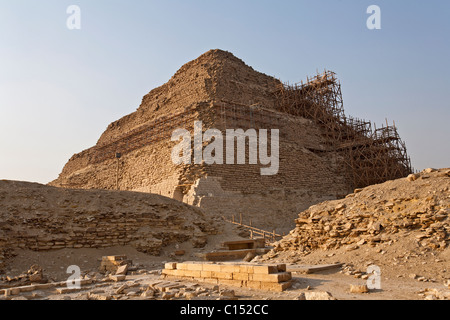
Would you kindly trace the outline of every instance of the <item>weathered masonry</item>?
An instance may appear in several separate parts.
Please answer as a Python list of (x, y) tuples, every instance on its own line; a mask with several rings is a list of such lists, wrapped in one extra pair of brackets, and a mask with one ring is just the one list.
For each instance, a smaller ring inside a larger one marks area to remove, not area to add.
[[(405, 176), (412, 171), (405, 146), (398, 135), (395, 125), (376, 128), (369, 122), (345, 116), (340, 85), (334, 73), (327, 71), (298, 85), (287, 85), (274, 78), (256, 71), (228, 52), (212, 50), (185, 65), (165, 84), (146, 95), (137, 111), (109, 125), (94, 147), (73, 156), (65, 166), (59, 177), (51, 185), (70, 188), (92, 188), (128, 190), (160, 194), (200, 207), (217, 216), (242, 213), (246, 219), (251, 219), (255, 225), (279, 232), (290, 230), (298, 213), (311, 205), (325, 200), (339, 198), (356, 188)], [(172, 132), (179, 128), (193, 131), (194, 121), (202, 121), (204, 130), (215, 128), (223, 132), (227, 129), (279, 129), (279, 173), (272, 176), (260, 176), (261, 165), (237, 164), (210, 165), (202, 164), (176, 165), (171, 162), (171, 150), (177, 143), (171, 141)]]

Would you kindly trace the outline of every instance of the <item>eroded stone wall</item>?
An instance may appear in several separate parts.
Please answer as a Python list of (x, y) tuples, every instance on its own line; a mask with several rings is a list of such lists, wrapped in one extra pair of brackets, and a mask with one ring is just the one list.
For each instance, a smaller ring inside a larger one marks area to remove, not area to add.
[(193, 247), (200, 247), (206, 244), (207, 235), (215, 232), (210, 221), (201, 210), (174, 200), (152, 194), (120, 191), (92, 190), (70, 190), (23, 182), (0, 181), (0, 255), (10, 252), (16, 248), (43, 251), (67, 248), (100, 248), (129, 245), (142, 252), (158, 255), (165, 245), (190, 241)]

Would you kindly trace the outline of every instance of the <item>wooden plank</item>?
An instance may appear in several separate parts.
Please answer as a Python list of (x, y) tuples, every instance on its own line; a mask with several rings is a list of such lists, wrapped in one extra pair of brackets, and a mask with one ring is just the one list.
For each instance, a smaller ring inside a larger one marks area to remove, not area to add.
[(339, 269), (345, 264), (343, 263), (338, 263), (336, 264), (316, 265), (287, 265), (286, 267), (286, 271), (291, 272), (295, 272), (299, 273), (310, 274), (328, 270)]

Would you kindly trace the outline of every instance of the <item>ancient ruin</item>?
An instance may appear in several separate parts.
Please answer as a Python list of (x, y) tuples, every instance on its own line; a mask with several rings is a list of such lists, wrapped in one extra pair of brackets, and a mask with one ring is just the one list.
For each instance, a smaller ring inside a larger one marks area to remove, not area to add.
[[(340, 83), (333, 72), (326, 71), (296, 85), (287, 85), (274, 78), (256, 71), (227, 51), (211, 50), (185, 65), (165, 84), (153, 90), (143, 98), (141, 106), (134, 112), (109, 125), (94, 147), (74, 155), (65, 166), (59, 177), (50, 185), (68, 188), (101, 189), (115, 189), (155, 193), (198, 206), (215, 215), (230, 218), (232, 214), (244, 214), (244, 218), (263, 228), (286, 232), (291, 229), (297, 213), (320, 201), (341, 198), (354, 189), (406, 176), (412, 171), (405, 145), (398, 135), (396, 127), (388, 125), (377, 128), (368, 121), (345, 116)], [(171, 160), (171, 151), (176, 143), (171, 141), (173, 130), (181, 128), (193, 131), (194, 121), (202, 121), (204, 130), (215, 128), (223, 132), (227, 129), (279, 129), (279, 174), (264, 177), (260, 174), (261, 164), (174, 164)]]
[[(313, 206), (298, 215), (295, 228), (286, 236), (267, 245), (263, 238), (239, 240), (235, 230), (223, 229), (234, 225), (216, 218), (217, 230), (202, 210), (159, 195), (122, 191), (94, 190), (70, 190), (24, 182), (0, 181), (0, 203), (2, 218), (0, 225), (0, 300), (268, 300), (424, 299), (429, 300), (450, 300), (450, 285), (448, 265), (450, 250), (449, 197), (450, 169), (429, 169), (406, 177), (356, 190), (343, 199), (328, 201)], [(80, 267), (80, 277), (74, 279), (66, 267)], [(238, 254), (229, 262), (218, 261), (226, 254)], [(251, 251), (257, 255), (248, 260), (243, 254)], [(209, 252), (214, 245), (221, 251)], [(79, 280), (79, 286), (72, 286), (75, 279)]]
[[(212, 50), (183, 66), (169, 82), (146, 95), (137, 111), (111, 124), (93, 147), (73, 156), (57, 179), (48, 185), (0, 179), (0, 300), (243, 300), (428, 299), (450, 299), (448, 262), (450, 251), (449, 197), (450, 169), (429, 169), (413, 173), (405, 145), (399, 136), (395, 124), (376, 127), (370, 122), (345, 115), (340, 84), (334, 72), (328, 71), (309, 78), (303, 83), (291, 85), (255, 71), (228, 52)], [(226, 155), (226, 163), (209, 163), (210, 159), (196, 158), (198, 151), (203, 157), (210, 146), (207, 133), (216, 128), (215, 143), (222, 136), (232, 143), (233, 161), (228, 162), (228, 143), (214, 149), (214, 157)], [(173, 162), (174, 147), (180, 142), (172, 136), (178, 130), (193, 149), (180, 163)], [(276, 175), (262, 175), (269, 165), (260, 150), (279, 155)], [(239, 138), (228, 139), (230, 130), (239, 130), (247, 153), (239, 153)], [(257, 145), (248, 134), (253, 130), (259, 134)], [(264, 144), (260, 138), (265, 129), (268, 139)], [(250, 151), (258, 148), (258, 162)], [(272, 147), (279, 141), (277, 151)]]
[(32, 250), (38, 252), (54, 251), (69, 248), (75, 249), (88, 248), (105, 248), (117, 246), (130, 246), (149, 255), (159, 255), (164, 247), (175, 243), (190, 242), (194, 248), (206, 246), (207, 235), (215, 233), (211, 221), (197, 208), (158, 195), (124, 192), (114, 192), (102, 190), (70, 190), (26, 182), (0, 181), (0, 204), (2, 221), (0, 225), (0, 257), (0, 271), (2, 270), (4, 257), (12, 256), (16, 250)]

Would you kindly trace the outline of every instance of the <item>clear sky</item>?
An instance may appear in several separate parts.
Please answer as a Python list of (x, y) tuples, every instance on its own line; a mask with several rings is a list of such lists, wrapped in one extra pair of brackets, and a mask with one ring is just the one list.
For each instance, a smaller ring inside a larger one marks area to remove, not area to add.
[[(366, 119), (381, 125), (386, 119), (395, 121), (416, 169), (431, 167), (450, 167), (450, 1), (321, 0), (317, 1), (217, 0), (142, 1), (134, 0), (0, 0), (0, 179), (21, 180), (46, 183), (56, 178), (71, 155), (94, 145), (108, 124), (137, 109), (143, 96), (152, 89), (166, 82), (182, 65), (209, 50), (217, 48), (230, 51), (256, 70), (293, 83), (326, 68), (335, 72), (341, 81), (346, 114)], [(81, 8), (81, 30), (69, 30), (65, 24), (69, 16), (66, 11), (71, 4)], [(370, 15), (366, 11), (371, 4), (381, 8), (381, 30), (369, 30), (365, 24)]]

